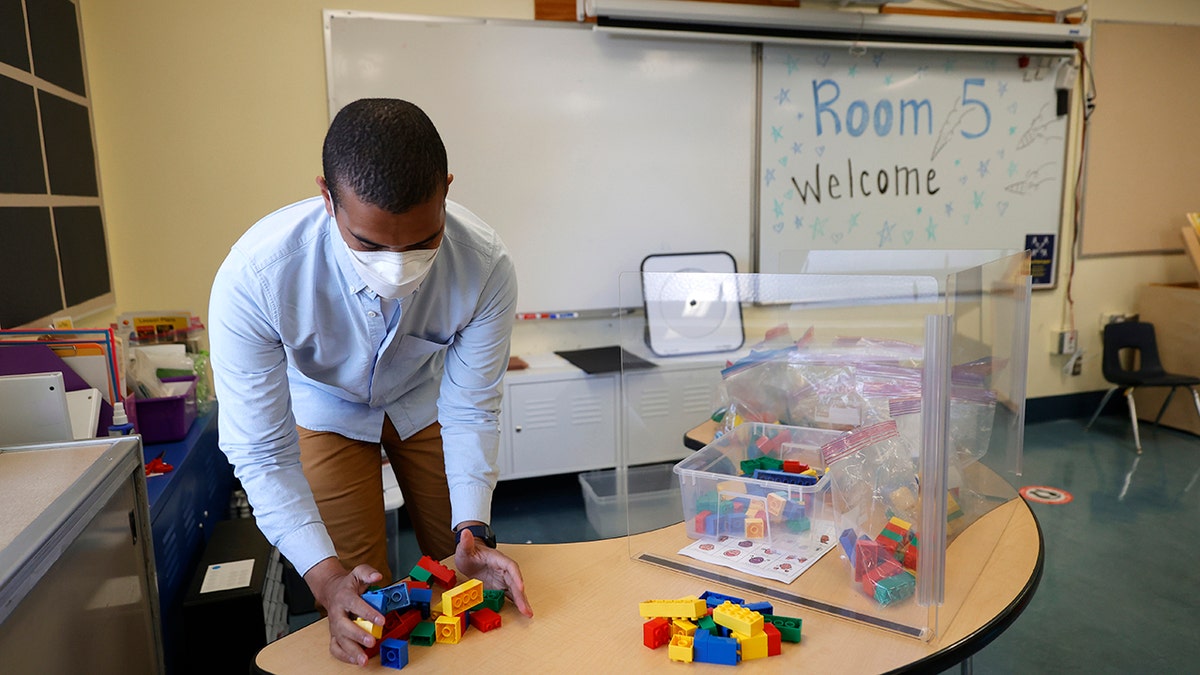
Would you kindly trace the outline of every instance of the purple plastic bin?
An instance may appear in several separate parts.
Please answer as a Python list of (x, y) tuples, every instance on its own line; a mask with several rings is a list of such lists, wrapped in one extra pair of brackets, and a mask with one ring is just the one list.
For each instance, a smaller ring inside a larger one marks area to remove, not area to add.
[(129, 420), (134, 426), (135, 432), (141, 434), (145, 444), (177, 441), (186, 437), (192, 423), (197, 418), (196, 384), (197, 376), (163, 377), (162, 382), (180, 382), (187, 381), (191, 383), (185, 394), (160, 398), (138, 399), (132, 396), (125, 398), (125, 407)]

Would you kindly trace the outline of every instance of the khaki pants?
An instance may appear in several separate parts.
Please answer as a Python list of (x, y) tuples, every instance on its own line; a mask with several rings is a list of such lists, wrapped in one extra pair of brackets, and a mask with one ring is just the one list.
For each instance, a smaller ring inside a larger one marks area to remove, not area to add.
[(356, 441), (332, 432), (317, 432), (298, 427), (303, 471), (315, 497), (318, 508), (341, 562), (349, 570), (364, 562), (383, 574), (383, 584), (389, 583), (408, 570), (390, 570), (387, 561), (387, 537), (383, 504), (380, 445), (388, 457), (412, 521), (420, 551), (438, 561), (454, 553), (450, 503), (439, 424), (435, 422), (406, 440), (401, 440), (391, 421), (385, 417), (380, 443)]

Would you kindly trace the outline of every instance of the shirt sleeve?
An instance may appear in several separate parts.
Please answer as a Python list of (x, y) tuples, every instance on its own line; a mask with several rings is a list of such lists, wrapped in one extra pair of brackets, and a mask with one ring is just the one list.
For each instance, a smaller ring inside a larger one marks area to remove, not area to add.
[(302, 575), (320, 561), (336, 554), (300, 465), (299, 439), (291, 407), (285, 350), (278, 332), (278, 310), (265, 290), (265, 283), (235, 248), (219, 269), (211, 291), (208, 324), (213, 377), (220, 408), (218, 416), (219, 445), (230, 461), (253, 508), (259, 528)]
[(497, 239), (498, 258), (483, 286), (474, 316), (467, 326), (459, 331), (447, 352), (438, 406), (442, 432), (446, 471), (452, 507), (452, 526), (467, 520), (491, 521), (491, 497), (498, 478), (499, 420), (503, 378), (507, 369), (517, 296), (515, 269), (507, 253)]

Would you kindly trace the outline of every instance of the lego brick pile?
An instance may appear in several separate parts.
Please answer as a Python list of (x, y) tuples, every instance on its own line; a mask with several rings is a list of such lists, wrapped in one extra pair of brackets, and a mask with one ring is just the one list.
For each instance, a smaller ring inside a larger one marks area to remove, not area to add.
[[(712, 536), (726, 535), (756, 539), (765, 538), (767, 520), (793, 533), (807, 532), (811, 527), (812, 493), (791, 490), (788, 486), (811, 487), (817, 485), (822, 475), (821, 471), (799, 461), (779, 458), (781, 446), (791, 441), (791, 432), (787, 429), (773, 428), (766, 432), (754, 431), (743, 454), (748, 458), (739, 462), (737, 476), (754, 479), (753, 483), (731, 480), (716, 482), (715, 489), (697, 495), (693, 528), (694, 533)], [(744, 493), (745, 497), (729, 497), (736, 493)], [(779, 488), (772, 488), (770, 484), (778, 484)]]
[(884, 606), (906, 599), (914, 594), (916, 584), (916, 572), (919, 549), (919, 540), (911, 524), (897, 517), (892, 517), (875, 539), (870, 539), (865, 535), (857, 536), (853, 529), (845, 529), (840, 536), (840, 542), (854, 570), (854, 581), (861, 584), (862, 592)]
[(740, 662), (780, 655), (782, 651), (782, 642), (800, 643), (802, 619), (775, 615), (772, 605), (766, 602), (747, 603), (742, 599), (705, 590), (701, 595), (672, 600), (650, 600), (639, 603), (639, 613), (643, 619), (649, 619), (643, 625), (643, 643), (652, 650), (666, 645), (670, 661), (736, 665)]
[[(409, 661), (408, 645), (431, 646), (437, 643), (457, 644), (470, 626), (483, 633), (501, 626), (500, 612), (505, 600), (504, 591), (484, 590), (482, 582), (472, 579), (460, 584), (454, 571), (424, 555), (409, 574), (409, 578), (383, 588), (371, 588), (361, 597), (385, 616), (385, 625), (378, 626), (364, 619), (356, 619), (355, 623), (377, 638), (376, 646), (366, 650), (369, 659), (379, 655), (383, 667), (402, 669)], [(431, 583), (444, 589), (438, 601), (434, 603), (434, 592)]]

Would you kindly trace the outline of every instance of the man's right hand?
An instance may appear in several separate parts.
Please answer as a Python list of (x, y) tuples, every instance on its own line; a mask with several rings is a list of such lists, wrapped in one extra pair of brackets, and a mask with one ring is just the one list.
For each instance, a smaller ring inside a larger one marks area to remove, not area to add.
[(375, 646), (375, 638), (354, 622), (354, 618), (362, 618), (382, 627), (385, 617), (361, 597), (370, 585), (380, 583), (383, 575), (365, 563), (347, 572), (337, 558), (331, 557), (323, 560), (306, 572), (304, 578), (316, 601), (327, 611), (330, 636), (330, 653), (339, 660), (356, 665), (364, 665), (367, 660), (363, 647), (369, 648)]

